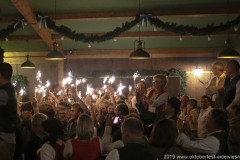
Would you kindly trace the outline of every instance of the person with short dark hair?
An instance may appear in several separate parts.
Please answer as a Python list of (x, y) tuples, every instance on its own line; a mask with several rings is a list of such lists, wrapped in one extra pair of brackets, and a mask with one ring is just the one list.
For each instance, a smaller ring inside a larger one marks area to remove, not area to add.
[(182, 122), (182, 120), (178, 120), (177, 124), (178, 132), (179, 130), (179, 135), (177, 140), (181, 147), (188, 152), (206, 154), (217, 155), (226, 155), (227, 151), (227, 136), (225, 130), (226, 130), (227, 122), (227, 117), (224, 111), (215, 108), (210, 111), (208, 115), (205, 116), (206, 126), (208, 132), (208, 136), (207, 137), (202, 139), (202, 140), (191, 141), (188, 136), (183, 133), (188, 131), (184, 129), (184, 125), (188, 125)]
[(15, 134), (14, 123), (17, 119), (18, 118), (17, 111), (17, 101), (14, 87), (11, 83), (11, 80), (13, 72), (12, 66), (9, 63), (3, 62), (1, 63), (0, 64), (0, 151), (1, 159), (5, 160), (6, 159), (12, 159), (13, 157), (16, 144), (15, 138), (16, 138)]
[(141, 137), (143, 137), (143, 133), (144, 131), (142, 123), (138, 119), (134, 118), (127, 118), (122, 124), (121, 130), (122, 136), (122, 140), (124, 144), (124, 147), (114, 149), (110, 152), (106, 158), (106, 160), (147, 160), (145, 159), (152, 160), (156, 160), (157, 158), (150, 152), (146, 146), (146, 141)]
[(205, 116), (207, 116), (211, 110), (212, 109), (211, 104), (211, 98), (205, 95), (201, 97), (201, 108), (199, 116), (197, 122), (198, 120), (198, 138), (201, 138), (202, 139), (207, 137), (208, 132), (206, 126)]
[(229, 110), (231, 105), (239, 105), (240, 103), (240, 81), (239, 68), (240, 66), (238, 61), (236, 60), (231, 60), (227, 63), (226, 72), (227, 76), (224, 85), (224, 97), (223, 108), (226, 108), (224, 109)]

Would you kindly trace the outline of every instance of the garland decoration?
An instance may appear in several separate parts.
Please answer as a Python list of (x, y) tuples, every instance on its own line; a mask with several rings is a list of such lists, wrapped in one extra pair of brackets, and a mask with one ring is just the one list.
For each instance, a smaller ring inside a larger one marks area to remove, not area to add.
[(150, 18), (148, 18), (151, 25), (153, 25), (158, 28), (163, 28), (161, 29), (166, 30), (172, 32), (177, 33), (181, 35), (186, 35), (201, 36), (205, 36), (209, 35), (213, 33), (220, 32), (226, 30), (230, 28), (236, 27), (240, 22), (240, 16), (237, 17), (237, 18), (231, 21), (229, 21), (224, 24), (221, 23), (221, 25), (215, 26), (212, 24), (206, 24), (208, 25), (204, 28), (198, 28), (195, 26), (191, 26), (187, 25), (187, 26), (182, 25), (178, 25), (175, 23), (164, 22), (157, 18), (148, 17)]
[[(147, 28), (148, 22), (158, 28), (162, 28), (164, 30), (180, 34), (181, 35), (205, 36), (218, 32), (226, 30), (230, 28), (236, 27), (240, 22), (240, 16), (239, 16), (235, 19), (231, 21), (226, 22), (225, 24), (220, 23), (222, 24), (215, 26), (212, 24), (207, 24), (205, 28), (199, 28), (195, 26), (183, 25), (178, 25), (175, 23), (164, 22), (159, 19), (156, 16), (155, 18), (151, 17), (151, 14), (141, 14), (136, 16), (134, 20), (130, 22), (126, 22), (122, 24), (122, 27), (117, 27), (112, 31), (106, 33), (100, 36), (96, 35), (92, 35), (88, 37), (83, 33), (76, 33), (76, 31), (73, 31), (69, 28), (63, 25), (59, 26), (56, 26), (55, 21), (51, 20), (49, 16), (45, 16), (37, 13), (36, 18), (39, 22), (40, 20), (39, 28), (42, 28), (42, 24), (45, 28), (53, 29), (52, 30), (64, 36), (66, 36), (73, 40), (82, 42), (87, 43), (98, 42), (96, 43), (103, 42), (113, 39), (123, 33), (129, 30), (133, 27), (139, 23), (141, 24), (145, 23)], [(15, 31), (20, 28), (24, 28), (23, 24), (27, 24), (25, 19), (17, 19), (16, 22), (10, 25), (5, 29), (0, 30), (0, 39), (5, 38), (9, 35), (13, 33)]]
[[(186, 94), (187, 82), (187, 77), (186, 72), (180, 69), (179, 69), (172, 68), (167, 71), (157, 70), (138, 70), (139, 75), (140, 73), (140, 77), (142, 76), (144, 77), (149, 76), (153, 76), (157, 74), (163, 74), (167, 76), (178, 76), (181, 78), (180, 93), (181, 95), (185, 95)], [(77, 77), (105, 77), (108, 75), (113, 75), (116, 77), (122, 78), (123, 77), (132, 77), (135, 71), (80, 71), (76, 73), (73, 74)]]

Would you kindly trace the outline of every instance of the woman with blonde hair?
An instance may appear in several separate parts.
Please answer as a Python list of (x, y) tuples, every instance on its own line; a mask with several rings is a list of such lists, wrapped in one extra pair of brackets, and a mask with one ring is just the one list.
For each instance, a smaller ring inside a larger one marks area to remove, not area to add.
[(87, 114), (83, 114), (78, 118), (77, 122), (76, 133), (76, 139), (69, 140), (67, 141), (64, 149), (63, 156), (65, 160), (100, 160), (102, 157), (102, 146), (101, 139), (98, 137), (93, 137), (94, 133), (94, 126), (91, 118)]

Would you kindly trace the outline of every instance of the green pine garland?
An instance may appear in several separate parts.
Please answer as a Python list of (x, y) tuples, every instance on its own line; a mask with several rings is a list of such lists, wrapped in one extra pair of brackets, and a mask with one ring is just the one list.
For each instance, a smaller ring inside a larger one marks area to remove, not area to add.
[[(45, 17), (38, 14), (37, 13), (36, 19), (39, 21), (46, 21), (47, 27), (62, 35), (66, 36), (73, 40), (82, 42), (87, 43), (98, 42), (96, 43), (103, 42), (104, 42), (108, 40), (111, 40), (123, 33), (129, 30), (136, 25), (142, 20), (142, 16), (141, 18), (138, 14), (133, 21), (123, 23), (122, 27), (117, 27), (112, 31), (106, 33), (101, 36), (96, 35), (92, 35), (88, 37), (83, 33), (76, 33), (76, 31), (73, 31), (69, 28), (63, 25), (59, 26), (56, 26), (55, 22), (48, 17), (41, 19), (38, 17)], [(148, 15), (148, 19), (150, 23), (151, 24), (158, 28), (162, 28), (164, 30), (180, 34), (180, 35), (184, 35), (203, 36), (210, 35), (217, 32), (224, 31), (230, 28), (236, 27), (240, 22), (240, 16), (239, 16), (235, 19), (231, 21), (226, 22), (225, 24), (221, 24), (217, 26), (213, 26), (213, 24), (207, 24), (205, 28), (197, 28), (196, 26), (182, 25), (178, 25), (175, 23), (164, 22), (157, 18), (149, 17)], [(14, 32), (18, 29), (21, 28), (21, 25), (16, 25), (16, 23), (20, 23), (17, 20), (16, 22), (10, 25), (5, 29), (0, 30), (0, 39), (5, 38)]]
[(27, 82), (28, 84), (27, 77), (26, 76), (20, 75), (13, 75), (12, 78), (12, 83), (19, 82), (20, 83), (20, 87), (23, 88), (23, 87), (27, 87)]
[[(172, 68), (167, 71), (155, 70), (138, 70), (138, 72), (140, 75), (141, 76), (153, 76), (157, 74), (163, 74), (167, 76), (180, 76), (181, 78), (180, 93), (181, 95), (185, 95), (186, 93), (187, 83), (187, 79), (186, 72), (181, 70), (182, 69), (176, 69)], [(113, 75), (120, 78), (123, 77), (132, 77), (135, 71), (90, 71), (80, 71), (76, 73), (73, 74), (77, 77), (106, 77), (108, 74), (109, 76)]]

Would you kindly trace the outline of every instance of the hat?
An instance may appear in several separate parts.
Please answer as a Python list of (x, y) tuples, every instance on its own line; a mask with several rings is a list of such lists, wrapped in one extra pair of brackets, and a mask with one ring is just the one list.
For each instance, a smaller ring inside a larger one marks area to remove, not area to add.
[(170, 104), (173, 109), (174, 107), (174, 109), (179, 111), (180, 109), (181, 102), (178, 98), (174, 97), (169, 98), (167, 101), (164, 101)]
[(55, 118), (51, 118), (49, 119), (45, 120), (47, 121), (42, 122), (42, 127), (50, 134), (61, 134), (59, 135), (63, 134), (63, 127), (62, 123), (57, 119)]

